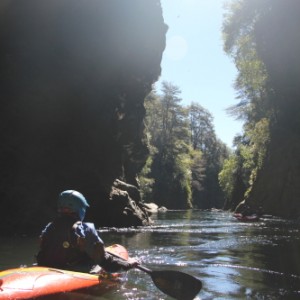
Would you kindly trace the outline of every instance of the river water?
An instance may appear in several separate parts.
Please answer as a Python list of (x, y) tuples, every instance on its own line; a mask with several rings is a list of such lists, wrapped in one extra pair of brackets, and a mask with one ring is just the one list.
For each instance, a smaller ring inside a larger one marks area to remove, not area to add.
[[(99, 229), (100, 235), (107, 245), (114, 243), (118, 243), (127, 247), (131, 256), (139, 258), (144, 265), (154, 270), (165, 270), (170, 269), (188, 273), (202, 280), (203, 288), (196, 299), (300, 299), (300, 224), (294, 222), (266, 216), (257, 222), (249, 223), (237, 221), (229, 212), (209, 211), (170, 211), (154, 216), (155, 224), (150, 227), (143, 228), (111, 229)], [(77, 299), (93, 300), (100, 299), (114, 300), (163, 299), (171, 299), (156, 288), (148, 274), (138, 270), (130, 270), (116, 288), (103, 296), (85, 296), (75, 295)], [(0, 238), (0, 270), (21, 265), (29, 265), (34, 262), (33, 255), (37, 248), (37, 239), (28, 237)], [(67, 299), (76, 299), (71, 296)]]

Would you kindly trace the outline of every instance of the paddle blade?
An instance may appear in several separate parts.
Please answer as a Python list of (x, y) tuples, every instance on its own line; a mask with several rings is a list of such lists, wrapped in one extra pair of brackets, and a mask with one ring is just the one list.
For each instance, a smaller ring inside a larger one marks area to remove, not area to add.
[(165, 271), (152, 271), (150, 275), (156, 287), (166, 294), (176, 299), (181, 300), (191, 300), (195, 298), (202, 288), (202, 284), (200, 280), (188, 274), (182, 272), (171, 270), (167, 270)]

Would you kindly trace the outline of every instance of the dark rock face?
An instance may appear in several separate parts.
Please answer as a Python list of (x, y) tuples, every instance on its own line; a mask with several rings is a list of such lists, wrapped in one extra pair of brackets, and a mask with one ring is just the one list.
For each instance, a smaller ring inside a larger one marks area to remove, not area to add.
[(270, 147), (270, 151), (267, 162), (264, 164), (264, 168), (260, 171), (248, 199), (246, 199), (248, 205), (256, 212), (260, 212), (261, 210), (269, 214), (280, 216), (286, 218), (299, 218), (300, 214), (299, 195), (300, 197), (300, 156), (299, 158), (300, 149), (299, 134), (282, 128), (281, 129), (277, 128), (276, 133), (271, 140)]
[[(2, 204), (1, 211), (6, 212), (1, 221), (1, 228), (15, 229), (36, 228), (47, 221), (55, 213), (57, 195), (64, 189), (76, 189), (84, 194), (92, 207), (88, 213), (87, 218), (105, 227), (109, 215), (112, 201), (110, 195), (115, 178), (120, 178), (129, 184), (136, 185), (136, 173), (142, 168), (148, 153), (143, 131), (144, 106), (142, 102), (161, 73), (160, 65), (165, 43), (166, 26), (163, 21), (160, 0), (25, 0), (7, 0), (0, 3), (0, 98), (1, 102), (0, 135), (1, 139), (0, 158), (0, 195)], [(137, 218), (132, 225), (142, 225), (146, 220)]]
[(262, 169), (259, 172), (247, 202), (257, 208), (262, 208), (265, 212), (287, 218), (299, 218), (300, 216), (300, 137), (300, 93), (299, 85), (300, 73), (300, 62), (299, 58), (300, 44), (300, 37), (299, 33), (300, 21), (299, 17), (300, 5), (300, 1), (283, 1), (277, 0), (271, 2), (271, 7), (266, 14), (256, 26), (256, 41), (258, 48), (258, 53), (265, 65), (268, 72), (268, 80), (274, 91), (272, 102), (275, 108), (276, 114), (276, 121), (271, 128), (271, 141), (268, 150), (268, 154)]

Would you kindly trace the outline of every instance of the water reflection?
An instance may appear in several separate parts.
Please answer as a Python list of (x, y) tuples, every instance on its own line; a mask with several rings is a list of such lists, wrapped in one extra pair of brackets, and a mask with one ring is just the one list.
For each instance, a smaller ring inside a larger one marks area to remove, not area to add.
[(0, 270), (4, 270), (10, 268), (18, 267), (22, 265), (31, 265), (36, 261), (34, 256), (37, 252), (38, 246), (38, 238), (34, 237), (27, 237), (0, 237)]
[[(131, 255), (140, 258), (144, 264), (153, 269), (172, 269), (186, 272), (203, 280), (203, 289), (198, 296), (203, 300), (214, 299), (300, 299), (300, 225), (275, 218), (265, 218), (255, 223), (243, 223), (236, 220), (227, 212), (190, 211), (173, 211), (156, 215), (155, 220), (155, 225), (144, 228), (129, 228), (121, 230), (104, 228), (100, 229), (100, 233), (106, 244), (119, 243), (127, 247)], [(93, 299), (133, 299), (170, 299), (158, 290), (153, 284), (148, 275), (138, 270), (131, 270), (125, 277), (123, 283), (115, 290), (106, 294), (105, 298), (93, 295)], [(0, 249), (0, 268), (3, 269), (21, 264), (29, 264), (33, 261), (32, 255), (36, 246), (36, 239), (15, 238), (6, 240), (2, 239)]]
[(230, 214), (222, 212), (201, 212), (189, 211), (187, 212), (170, 212), (158, 217), (156, 226), (140, 230), (138, 240), (133, 241), (129, 238), (129, 245), (135, 249), (134, 253), (142, 256), (144, 262), (155, 267), (161, 265), (176, 268), (182, 268), (186, 271), (202, 279), (205, 285), (200, 295), (202, 299), (300, 299), (300, 256), (299, 225), (279, 219), (266, 218), (256, 223), (242, 223), (235, 220)]

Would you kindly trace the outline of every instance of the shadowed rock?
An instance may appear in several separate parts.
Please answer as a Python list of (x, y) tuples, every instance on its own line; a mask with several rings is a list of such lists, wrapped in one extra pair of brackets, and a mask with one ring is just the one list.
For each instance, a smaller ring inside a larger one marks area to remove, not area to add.
[[(1, 228), (22, 230), (29, 228), (38, 230), (55, 213), (57, 195), (64, 189), (77, 189), (86, 196), (91, 205), (87, 218), (99, 225), (105, 225), (109, 222), (109, 216), (112, 205), (109, 197), (115, 179), (119, 178), (128, 183), (136, 186), (136, 174), (143, 166), (148, 153), (143, 130), (144, 106), (144, 98), (149, 92), (153, 83), (158, 79), (161, 71), (160, 65), (165, 43), (166, 26), (163, 21), (160, 0), (27, 0), (7, 0), (0, 3), (0, 98), (1, 102), (0, 135), (1, 139), (0, 158), (0, 192), (2, 205), (1, 210), (7, 212), (1, 220)], [(145, 224), (145, 219), (131, 218), (132, 225)]]

